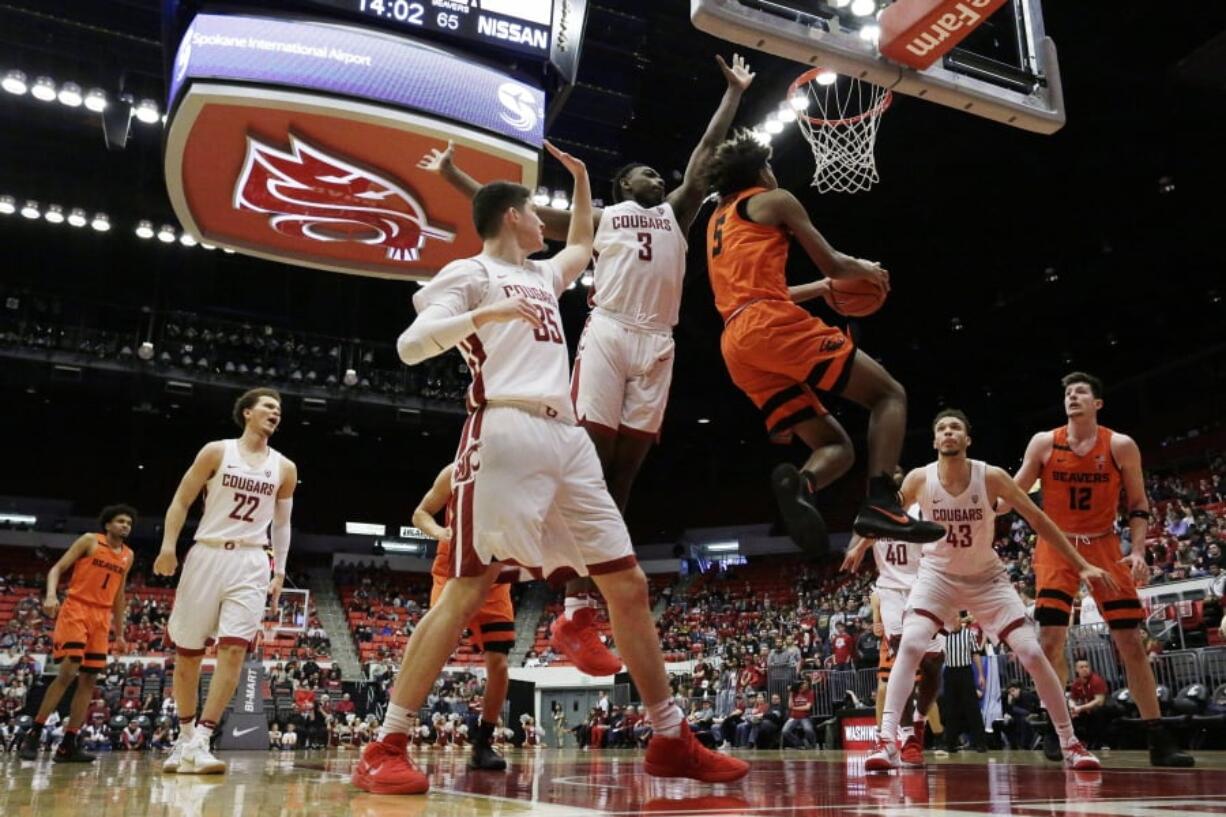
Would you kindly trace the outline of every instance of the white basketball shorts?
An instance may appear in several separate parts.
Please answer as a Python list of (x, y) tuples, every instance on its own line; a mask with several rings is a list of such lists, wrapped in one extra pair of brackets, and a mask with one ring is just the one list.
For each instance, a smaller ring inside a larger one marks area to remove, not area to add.
[(926, 560), (921, 560), (918, 576), (908, 598), (906, 615), (920, 615), (929, 619), (943, 631), (955, 621), (960, 611), (965, 610), (974, 616), (980, 626), (996, 641), (1004, 640), (1015, 628), (1028, 624), (1025, 607), (1002, 566), (979, 576), (966, 576), (943, 574)]
[[(875, 587), (878, 597), (882, 623), (887, 640), (901, 637), (903, 616), (906, 609), (910, 591), (893, 588)], [(926, 651), (928, 653), (939, 653), (944, 651), (944, 638), (939, 632), (933, 639)]]
[(219, 644), (251, 644), (261, 628), (271, 577), (270, 559), (262, 548), (250, 546), (225, 547), (196, 543), (190, 549), (184, 562), (167, 627), (168, 636), (178, 649), (188, 654), (203, 650), (211, 638)]
[(637, 329), (594, 311), (590, 316), (579, 341), (571, 382), (571, 392), (577, 418), (581, 424), (608, 432), (657, 437), (662, 424), (672, 377), (675, 347), (671, 333)]
[(452, 576), (480, 576), (492, 562), (517, 565), (556, 584), (572, 577), (616, 572), (637, 565), (623, 517), (608, 493), (594, 445), (583, 428), (550, 416), (548, 408), (504, 405), (479, 406), (467, 419), (458, 449), (451, 502), (455, 558), (451, 567)]

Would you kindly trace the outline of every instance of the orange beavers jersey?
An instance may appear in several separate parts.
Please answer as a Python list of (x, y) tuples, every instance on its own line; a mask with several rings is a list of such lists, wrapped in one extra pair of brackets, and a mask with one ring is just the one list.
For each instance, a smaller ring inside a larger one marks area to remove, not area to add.
[(125, 575), (133, 561), (133, 551), (125, 544), (118, 553), (110, 547), (106, 534), (99, 533), (92, 553), (79, 559), (75, 562), (67, 595), (69, 599), (94, 606), (111, 607), (123, 585)]
[(1054, 429), (1052, 453), (1041, 470), (1043, 510), (1065, 534), (1091, 535), (1112, 531), (1117, 518), (1121, 494), (1122, 474), (1111, 452), (1112, 430), (1100, 426), (1094, 446), (1085, 456), (1079, 456), (1069, 447), (1067, 426)]
[(707, 257), (709, 274), (717, 308), (726, 322), (739, 309), (754, 300), (781, 300), (790, 302), (785, 269), (788, 255), (789, 235), (783, 227), (758, 224), (749, 219), (745, 209), (751, 196), (768, 191), (763, 187), (754, 187), (742, 191), (723, 201), (712, 215), (708, 224)]

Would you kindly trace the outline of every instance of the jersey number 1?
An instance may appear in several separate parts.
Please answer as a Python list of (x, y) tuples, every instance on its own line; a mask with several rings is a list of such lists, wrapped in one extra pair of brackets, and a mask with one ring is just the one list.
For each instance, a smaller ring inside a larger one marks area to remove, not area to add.
[[(261, 502), (259, 496), (251, 496), (240, 493), (235, 493), (235, 506), (229, 514), (230, 518), (240, 521), (254, 522), (252, 515), (256, 510)], [(245, 515), (243, 512), (244, 506), (248, 506)]]

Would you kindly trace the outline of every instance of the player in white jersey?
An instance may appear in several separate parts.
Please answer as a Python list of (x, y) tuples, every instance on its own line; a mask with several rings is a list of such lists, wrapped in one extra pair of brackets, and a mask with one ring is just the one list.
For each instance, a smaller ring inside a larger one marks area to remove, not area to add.
[(875, 751), (866, 759), (866, 771), (886, 771), (901, 765), (896, 740), (900, 715), (912, 686), (914, 672), (930, 639), (956, 618), (960, 610), (968, 610), (994, 639), (1007, 643), (1031, 677), (1059, 735), (1066, 765), (1075, 770), (1098, 769), (1100, 762), (1075, 739), (1062, 684), (1044, 654), (1023, 605), (993, 547), (997, 500), (1002, 500), (1018, 512), (1042, 536), (1053, 543), (1076, 566), (1082, 581), (1114, 585), (1111, 575), (1087, 562), (1004, 470), (967, 458), (966, 451), (971, 443), (969, 419), (962, 412), (946, 408), (934, 420), (934, 446), (940, 455), (937, 462), (908, 473), (901, 490), (903, 506), (918, 501), (925, 518), (946, 527), (946, 538), (924, 545), (919, 571), (907, 602), (900, 647), (889, 679), (883, 722)]
[[(740, 55), (734, 54), (731, 67), (717, 56), (727, 87), (721, 102), (689, 158), (681, 184), (666, 196), (664, 180), (656, 170), (642, 163), (630, 162), (615, 173), (612, 184), (613, 205), (592, 211), (596, 259), (589, 299), (592, 310), (578, 343), (571, 382), (571, 396), (578, 422), (584, 426), (595, 443), (610, 494), (624, 514), (634, 480), (661, 429), (673, 372), (674, 348), (672, 329), (678, 323), (687, 248), (686, 236), (705, 196), (702, 170), (733, 122), (741, 97), (755, 77)], [(579, 579), (567, 583), (564, 613), (554, 624), (551, 640), (555, 649), (567, 653), (581, 670), (596, 675), (608, 675), (620, 669), (620, 662), (599, 643), (592, 621), (591, 581)], [(431, 151), (420, 166), (439, 172), (452, 185), (471, 198), (480, 185), (454, 164), (451, 144), (443, 151)], [(544, 222), (547, 239), (565, 240), (573, 217), (570, 211), (540, 206), (536, 211)]]
[[(290, 540), (292, 497), (298, 480), (296, 464), (268, 445), (281, 420), (281, 397), (274, 389), (258, 388), (244, 393), (234, 404), (233, 419), (243, 432), (239, 438), (209, 442), (202, 448), (181, 481), (166, 514), (162, 546), (153, 567), (156, 574), (171, 577), (177, 568), (176, 545), (190, 508), (204, 490), (204, 511), (184, 563), (166, 630), (175, 647), (174, 696), (182, 731), (163, 767), (166, 772), (205, 774), (225, 772), (225, 765), (210, 754), (209, 741), (235, 691), (244, 658), (260, 630), (267, 599), (275, 610), (282, 589)], [(217, 663), (200, 717), (196, 720), (201, 662), (208, 642), (217, 641)], [(272, 574), (265, 550), (270, 544), (274, 554)]]
[[(413, 297), (418, 316), (396, 343), (402, 360), (411, 366), (459, 345), (474, 375), (468, 398), (469, 413), (455, 461), (451, 500), (453, 572), (438, 599), (416, 627), (408, 643), (379, 738), (365, 748), (351, 778), (357, 787), (375, 794), (424, 794), (430, 782), (407, 758), (409, 716), (420, 708), (467, 622), (480, 606), (506, 564), (517, 565), (540, 576), (593, 575), (608, 604), (613, 631), (625, 661), (651, 713), (655, 735), (644, 760), (648, 774), (722, 782), (738, 779), (748, 771), (747, 763), (706, 750), (689, 732), (681, 710), (674, 704), (649, 604), (646, 579), (635, 558), (626, 526), (604, 483), (594, 445), (575, 421), (568, 394), (566, 347), (557, 314), (557, 296), (586, 268), (592, 251), (591, 191), (584, 164), (547, 143), (548, 150), (575, 176), (574, 211), (566, 247), (548, 261), (527, 260), (544, 246), (543, 225), (524, 186), (498, 181), (482, 187), (473, 199), (474, 223), (485, 244), (481, 255), (451, 263)], [(543, 537), (544, 528), (556, 519), (566, 528), (567, 537)]]
[[(903, 631), (902, 622), (908, 598), (918, 573), (923, 545), (881, 538), (869, 539), (854, 535), (842, 564), (842, 570), (856, 572), (871, 545), (878, 576), (873, 593), (874, 624), (880, 623), (883, 643), (880, 655), (876, 701), (878, 728), (881, 724), (884, 712), (886, 683), (897, 655)], [(913, 697), (909, 696), (900, 723), (899, 735), (901, 763), (906, 766), (923, 765), (923, 744), (926, 725), (940, 688), (945, 645), (944, 634), (937, 633), (926, 647), (919, 665), (919, 677)], [(924, 519), (918, 504), (910, 507), (907, 512), (913, 518)], [(901, 482), (903, 472), (899, 468), (895, 474), (896, 481)], [(940, 721), (934, 721), (934, 730), (940, 731)]]

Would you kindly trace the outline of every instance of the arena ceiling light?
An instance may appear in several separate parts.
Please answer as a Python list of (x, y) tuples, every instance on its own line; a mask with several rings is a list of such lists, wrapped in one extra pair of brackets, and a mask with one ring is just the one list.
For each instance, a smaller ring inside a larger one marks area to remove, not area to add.
[(87, 109), (96, 113), (101, 113), (108, 107), (109, 101), (106, 92), (100, 88), (90, 88), (84, 99), (84, 104)]
[(763, 128), (765, 132), (772, 135), (776, 135), (780, 133), (784, 130), (784, 126), (775, 113), (771, 113), (766, 119)]
[(788, 101), (791, 108), (798, 112), (808, 109), (810, 103), (806, 92), (801, 91), (792, 95)]
[(880, 38), (880, 27), (876, 24), (867, 24), (859, 30), (859, 35), (861, 39), (870, 42), (877, 42)]
[(156, 124), (161, 121), (161, 115), (157, 103), (152, 99), (146, 98), (141, 100), (134, 110), (134, 114), (138, 120), (146, 124)]
[(355, 535), (386, 536), (386, 526), (382, 524), (372, 523), (350, 522), (345, 522), (345, 530), (347, 534)]
[(83, 95), (81, 87), (73, 81), (62, 83), (57, 96), (60, 103), (68, 107), (75, 108), (81, 106), (83, 102)]
[(15, 525), (24, 525), (32, 527), (37, 524), (37, 517), (33, 515), (14, 513), (0, 513), (0, 524)]
[(424, 554), (425, 549), (424, 544), (392, 539), (381, 539), (378, 543), (382, 548), (385, 553), (418, 554)]
[(157, 238), (164, 243), (173, 243), (176, 238), (176, 233), (172, 225), (167, 224), (163, 224), (160, 228), (157, 234)]
[(702, 548), (709, 553), (726, 552), (735, 552), (739, 551), (739, 541), (730, 541), (728, 542), (716, 542), (705, 544)]
[(0, 86), (5, 91), (14, 95), (24, 95), (28, 89), (28, 76), (23, 72), (16, 69), (12, 69), (7, 71), (4, 77), (0, 82)]
[(779, 121), (786, 124), (793, 122), (797, 119), (797, 111), (788, 104), (784, 103), (780, 107), (776, 114)]
[(853, 0), (850, 5), (851, 13), (857, 16), (864, 17), (873, 15), (877, 10), (875, 0)]
[(538, 188), (532, 199), (533, 204), (538, 207), (544, 207), (549, 205), (551, 199), (548, 189), (542, 186)]
[(588, 287), (592, 286), (594, 282), (594, 277), (593, 273), (589, 271), (584, 273), (581, 277), (580, 282), (583, 286)]
[(33, 200), (27, 200), (21, 210), (21, 215), (26, 218), (31, 220), (38, 219), (41, 215), (41, 213), (38, 202)]
[(816, 76), (815, 80), (818, 85), (826, 86), (834, 84), (837, 81), (838, 75), (835, 71), (829, 70), (823, 70)]
[(147, 240), (153, 238), (155, 234), (153, 228), (152, 222), (148, 220), (141, 220), (135, 229), (135, 233), (139, 238)]
[(30, 91), (32, 96), (40, 101), (47, 102), (54, 101), (57, 97), (57, 90), (54, 82), (50, 77), (44, 76), (39, 76), (35, 81)]
[(566, 193), (561, 190), (555, 190), (551, 201), (549, 205), (555, 209), (565, 210), (569, 208), (569, 201)]
[(44, 214), (45, 220), (53, 224), (62, 224), (65, 220), (63, 209), (59, 204), (50, 204)]
[(111, 228), (109, 217), (104, 213), (100, 212), (95, 214), (89, 225), (96, 231), (101, 232), (108, 232)]
[(16, 212), (16, 199), (10, 195), (0, 196), (0, 214), (5, 215), (10, 215)]
[(86, 212), (81, 208), (73, 208), (67, 217), (67, 221), (70, 226), (78, 228), (84, 227), (88, 222)]
[(198, 243), (194, 237), (188, 232), (184, 231), (179, 237), (180, 244), (185, 247), (192, 247), (197, 246)]

